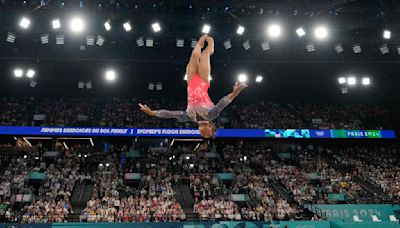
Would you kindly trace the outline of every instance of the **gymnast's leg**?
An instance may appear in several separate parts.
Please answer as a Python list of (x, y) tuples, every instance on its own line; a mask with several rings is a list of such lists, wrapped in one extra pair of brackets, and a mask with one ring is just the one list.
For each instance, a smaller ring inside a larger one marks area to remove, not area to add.
[(198, 68), (198, 72), (200, 76), (204, 81), (209, 82), (210, 80), (211, 69), (210, 58), (211, 56), (214, 52), (214, 40), (212, 37), (208, 36), (206, 38), (207, 43), (207, 47), (206, 48), (201, 54), (201, 55)]
[(198, 69), (200, 59), (201, 55), (201, 50), (204, 46), (204, 43), (207, 37), (207, 35), (203, 35), (199, 40), (192, 52), (191, 55), (189, 62), (187, 65), (186, 69), (187, 81), (189, 82), (191, 79), (195, 74), (199, 74)]

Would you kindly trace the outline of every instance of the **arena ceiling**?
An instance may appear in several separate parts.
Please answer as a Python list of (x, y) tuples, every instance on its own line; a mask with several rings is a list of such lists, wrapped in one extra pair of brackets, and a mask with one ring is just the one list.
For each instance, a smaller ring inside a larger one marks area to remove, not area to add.
[[(205, 22), (212, 26), (210, 34), (216, 39), (216, 52), (212, 59), (215, 97), (228, 92), (238, 73), (245, 71), (251, 78), (259, 74), (265, 76), (263, 84), (253, 86), (248, 94), (249, 98), (257, 94), (259, 98), (274, 99), (314, 99), (322, 95), (335, 99), (342, 97), (340, 88), (337, 84), (337, 78), (342, 75), (370, 76), (374, 81), (370, 89), (353, 89), (349, 92), (357, 98), (374, 97), (379, 101), (393, 99), (399, 85), (400, 29), (400, 2), (393, 0), (338, 0), (320, 1), (316, 0), (218, 1), (167, 1), (93, 0), (89, 1), (69, 0), (20, 1), (0, 0), (0, 69), (2, 76), (0, 86), (3, 94), (58, 94), (62, 93), (83, 94), (157, 96), (163, 93), (184, 97), (185, 83), (182, 79), (185, 73), (185, 65), (191, 50), (191, 41), (201, 36), (201, 27)], [(15, 67), (33, 68), (37, 71), (35, 88), (30, 87), (30, 82), (13, 78), (12, 72)], [(68, 20), (75, 15), (83, 16), (87, 26), (82, 35), (71, 34), (67, 27)], [(278, 40), (270, 40), (265, 34), (265, 27), (270, 23), (281, 23), (284, 35)], [(324, 24), (329, 30), (329, 39), (317, 42), (311, 35), (314, 26)], [(119, 80), (113, 85), (108, 85), (102, 81), (101, 76), (107, 68), (117, 69)], [(93, 90), (83, 91), (76, 88), (78, 81), (93, 81)], [(163, 82), (163, 92), (147, 91), (148, 82)], [(22, 16), (31, 18), (31, 27), (26, 30), (18, 28), (18, 22)], [(103, 46), (87, 44), (87, 36), (94, 36), (96, 40), (99, 35), (104, 38)], [(154, 47), (137, 46), (141, 37), (145, 43), (149, 37), (154, 41)], [(161, 33), (153, 33), (150, 24), (156, 21), (160, 22), (162, 29)], [(53, 30), (50, 25), (53, 18), (61, 19), (61, 29)], [(303, 26), (308, 34), (304, 37), (297, 37), (295, 31), (298, 26)], [(130, 19), (133, 29), (130, 33), (123, 31), (122, 24)], [(383, 29), (389, 29), (393, 34), (390, 40), (382, 39)], [(239, 24), (245, 27), (245, 33), (240, 36), (235, 33)], [(56, 44), (56, 35), (64, 35), (65, 44)], [(361, 45), (362, 53), (355, 54), (352, 47), (357, 44)], [(103, 25), (109, 19), (113, 29), (106, 31)], [(12, 44), (5, 40), (10, 33), (16, 36)], [(48, 34), (49, 42), (42, 45), (41, 36)], [(177, 39), (184, 39), (184, 47), (176, 47)], [(380, 49), (386, 44), (390, 52), (383, 55)], [(269, 50), (263, 50), (261, 45), (268, 40)], [(345, 51), (337, 53), (335, 49), (339, 43)], [(232, 47), (226, 50), (224, 43), (229, 40)], [(248, 40), (251, 47), (246, 51), (243, 45)], [(314, 51), (306, 51), (309, 44), (314, 46)]]

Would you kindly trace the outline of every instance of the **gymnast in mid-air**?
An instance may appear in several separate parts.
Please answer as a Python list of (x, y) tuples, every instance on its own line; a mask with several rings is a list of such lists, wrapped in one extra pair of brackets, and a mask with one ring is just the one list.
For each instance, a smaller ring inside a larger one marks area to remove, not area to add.
[[(140, 109), (148, 115), (163, 118), (176, 118), (179, 122), (190, 121), (198, 123), (199, 133), (205, 138), (214, 138), (217, 128), (215, 124), (212, 121), (220, 115), (221, 111), (231, 103), (240, 93), (243, 89), (247, 87), (247, 84), (236, 82), (231, 93), (222, 98), (215, 106), (208, 95), (208, 90), (210, 86), (210, 79), (211, 69), (210, 58), (214, 51), (214, 41), (212, 37), (204, 34), (199, 40), (192, 52), (189, 62), (186, 69), (187, 81), (187, 92), (188, 98), (186, 111), (153, 110), (145, 104), (139, 104)], [(207, 41), (207, 46), (205, 49), (204, 47)]]

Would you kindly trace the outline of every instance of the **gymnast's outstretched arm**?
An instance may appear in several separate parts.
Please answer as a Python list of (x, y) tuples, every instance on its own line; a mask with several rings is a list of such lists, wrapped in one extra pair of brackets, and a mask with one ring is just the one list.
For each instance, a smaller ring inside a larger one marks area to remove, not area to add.
[(162, 118), (175, 118), (179, 120), (180, 121), (188, 121), (189, 119), (185, 111), (171, 111), (162, 109), (160, 110), (153, 110), (149, 107), (140, 103), (139, 104), (140, 110), (151, 116)]
[(228, 106), (240, 93), (243, 89), (245, 89), (248, 85), (244, 83), (240, 83), (240, 84), (236, 82), (231, 93), (230, 93), (221, 99), (220, 100), (209, 112), (208, 114), (210, 119), (214, 119), (218, 117), (224, 108)]

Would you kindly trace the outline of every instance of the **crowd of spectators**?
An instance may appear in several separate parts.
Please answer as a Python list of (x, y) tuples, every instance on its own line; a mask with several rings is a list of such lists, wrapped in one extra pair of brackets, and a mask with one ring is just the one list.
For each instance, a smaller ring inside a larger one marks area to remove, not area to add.
[[(186, 110), (185, 101), (180, 102), (174, 99), (163, 98), (143, 100), (113, 97), (103, 100), (92, 98), (22, 98), (0, 98), (0, 125), (5, 126), (9, 125), (36, 126), (91, 126), (114, 127), (193, 127), (193, 123), (183, 123), (172, 120), (163, 120), (147, 116), (138, 109), (138, 103), (147, 103), (152, 109)], [(300, 128), (315, 129), (387, 129), (392, 128), (388, 109), (377, 106), (360, 105), (306, 104), (278, 104), (261, 101), (248, 104), (231, 104), (215, 122), (221, 127), (243, 128), (300, 129)]]

